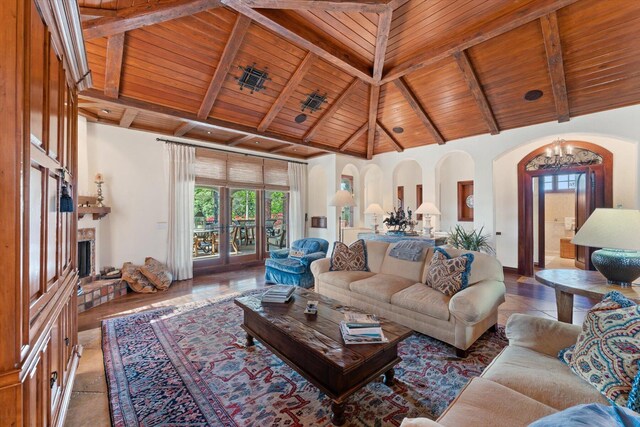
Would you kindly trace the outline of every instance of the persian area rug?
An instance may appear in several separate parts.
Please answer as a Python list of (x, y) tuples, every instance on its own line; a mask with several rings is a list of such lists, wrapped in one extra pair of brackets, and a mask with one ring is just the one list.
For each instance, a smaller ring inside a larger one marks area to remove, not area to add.
[[(256, 345), (249, 348), (244, 347), (245, 334), (241, 327), (243, 311), (229, 298), (215, 302), (205, 302), (155, 310), (104, 321), (102, 326), (104, 355), (113, 426), (330, 426), (330, 400), (256, 340)], [(475, 343), (466, 359), (457, 359), (453, 347), (421, 334), (414, 335), (399, 345), (399, 353), (403, 360), (396, 368), (395, 384), (391, 387), (384, 385), (381, 377), (353, 395), (346, 407), (347, 426), (398, 426), (406, 416), (437, 418), (471, 377), (478, 376), (507, 343), (503, 329), (497, 332), (488, 332)]]

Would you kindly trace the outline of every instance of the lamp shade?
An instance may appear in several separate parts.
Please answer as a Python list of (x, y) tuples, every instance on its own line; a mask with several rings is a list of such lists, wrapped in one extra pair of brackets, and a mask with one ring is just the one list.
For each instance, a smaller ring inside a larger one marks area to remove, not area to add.
[(419, 214), (438, 215), (442, 214), (441, 213), (435, 205), (434, 203), (430, 202), (423, 202), (414, 213)]
[(331, 200), (329, 206), (341, 207), (350, 206), (355, 206), (355, 202), (352, 195), (349, 191), (345, 190), (338, 190)]
[(598, 208), (592, 213), (573, 238), (572, 243), (582, 246), (624, 250), (640, 250), (640, 211), (628, 209), (614, 209)]
[(371, 203), (367, 208), (364, 213), (367, 214), (373, 214), (382, 215), (385, 213), (381, 206), (380, 205), (376, 203)]

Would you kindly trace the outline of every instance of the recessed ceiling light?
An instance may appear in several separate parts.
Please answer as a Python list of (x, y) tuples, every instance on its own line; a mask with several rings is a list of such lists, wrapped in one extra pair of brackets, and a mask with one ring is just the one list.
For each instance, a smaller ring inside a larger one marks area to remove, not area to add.
[(255, 144), (259, 144), (260, 142), (259, 141), (255, 141)]
[(300, 114), (295, 117), (294, 121), (299, 124), (303, 123), (307, 119), (307, 115), (305, 114)]
[(111, 112), (111, 110), (104, 108), (106, 109), (103, 109), (100, 111), (106, 114), (110, 114)]
[(207, 134), (211, 134), (211, 131), (207, 131)]
[(404, 128), (402, 127), (395, 127), (392, 129), (394, 133), (400, 134), (404, 132)]
[(543, 92), (540, 90), (531, 90), (527, 92), (526, 92), (523, 98), (527, 101), (534, 101), (539, 99), (543, 96)]

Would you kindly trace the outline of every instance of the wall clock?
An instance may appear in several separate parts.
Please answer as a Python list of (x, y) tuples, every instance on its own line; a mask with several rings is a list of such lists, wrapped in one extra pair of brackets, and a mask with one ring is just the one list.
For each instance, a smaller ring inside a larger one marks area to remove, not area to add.
[(465, 201), (466, 206), (472, 209), (474, 208), (474, 196), (473, 194), (468, 196), (467, 197)]

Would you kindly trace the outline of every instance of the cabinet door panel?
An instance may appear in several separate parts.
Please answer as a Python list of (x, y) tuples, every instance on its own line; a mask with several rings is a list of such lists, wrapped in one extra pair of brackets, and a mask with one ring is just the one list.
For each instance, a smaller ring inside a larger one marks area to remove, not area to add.
[(59, 227), (58, 226), (59, 221), (58, 206), (59, 196), (58, 192), (59, 186), (59, 177), (50, 174), (48, 178), (47, 194), (47, 249), (46, 254), (47, 276), (47, 284), (50, 285), (58, 278), (57, 269), (57, 259), (58, 253), (57, 248)]
[(29, 190), (29, 292), (29, 299), (30, 303), (34, 303), (42, 294), (41, 278), (42, 236), (43, 185), (44, 175), (45, 170), (37, 165), (33, 165), (30, 169)]

